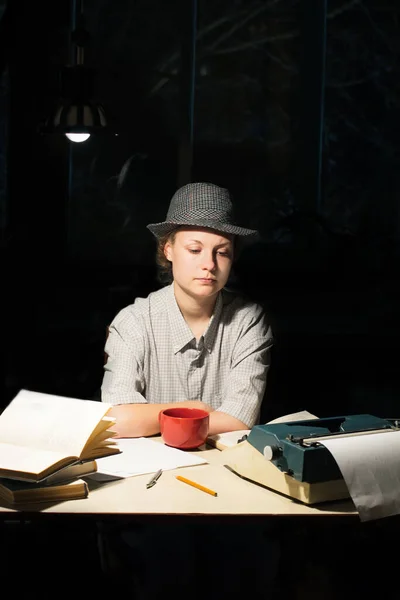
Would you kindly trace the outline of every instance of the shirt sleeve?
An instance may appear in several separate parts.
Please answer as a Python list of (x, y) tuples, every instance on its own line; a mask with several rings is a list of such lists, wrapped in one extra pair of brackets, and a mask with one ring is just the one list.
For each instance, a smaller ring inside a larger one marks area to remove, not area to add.
[(228, 414), (241, 421), (249, 428), (258, 422), (262, 402), (266, 388), (267, 380), (267, 375), (270, 365), (271, 350), (273, 343), (273, 335), (265, 314), (259, 306), (258, 309), (247, 315), (243, 322), (233, 351), (230, 372), (223, 390), (222, 403), (217, 410)]
[(143, 371), (143, 360), (145, 349), (144, 341), (140, 325), (128, 307), (119, 312), (110, 325), (109, 332), (105, 347), (105, 352), (108, 358), (104, 368), (104, 374), (101, 389), (101, 400), (114, 405), (134, 403), (146, 403), (145, 392), (145, 381)]

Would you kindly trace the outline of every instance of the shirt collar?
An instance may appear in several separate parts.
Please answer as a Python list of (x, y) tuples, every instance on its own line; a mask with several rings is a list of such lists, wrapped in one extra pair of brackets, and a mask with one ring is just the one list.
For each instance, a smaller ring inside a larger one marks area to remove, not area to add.
[(175, 298), (174, 291), (174, 284), (172, 283), (167, 291), (166, 299), (167, 309), (170, 325), (173, 350), (175, 354), (194, 339), (193, 333), (183, 317)]
[[(166, 299), (167, 310), (171, 329), (171, 334), (173, 350), (175, 354), (188, 344), (194, 340), (194, 336), (190, 328), (183, 317), (175, 298), (174, 291), (174, 287), (172, 282), (167, 290)], [(218, 295), (214, 310), (208, 326), (203, 336), (204, 341), (204, 345), (208, 352), (211, 352), (214, 341), (216, 336), (223, 304), (221, 292)]]

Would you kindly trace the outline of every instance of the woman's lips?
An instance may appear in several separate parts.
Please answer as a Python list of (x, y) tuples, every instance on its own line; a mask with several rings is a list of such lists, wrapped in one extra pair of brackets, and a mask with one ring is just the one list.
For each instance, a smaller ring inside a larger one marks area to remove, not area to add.
[(216, 280), (215, 279), (205, 278), (197, 278), (197, 281), (200, 281), (202, 283), (211, 284), (216, 282)]

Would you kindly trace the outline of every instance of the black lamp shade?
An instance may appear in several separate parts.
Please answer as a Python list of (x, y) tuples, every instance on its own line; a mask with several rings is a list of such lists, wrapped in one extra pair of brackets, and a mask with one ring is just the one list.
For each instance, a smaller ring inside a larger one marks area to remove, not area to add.
[(92, 94), (93, 90), (93, 71), (82, 66), (65, 67), (61, 73), (61, 97), (55, 109), (46, 122), (42, 130), (45, 133), (85, 133), (94, 134), (111, 132), (106, 117), (104, 109), (102, 105), (93, 100)]
[(103, 107), (99, 104), (90, 101), (82, 102), (71, 100), (63, 100), (57, 108), (54, 115), (48, 123), (48, 127), (53, 129), (54, 132), (67, 133), (92, 133), (101, 131), (108, 126)]

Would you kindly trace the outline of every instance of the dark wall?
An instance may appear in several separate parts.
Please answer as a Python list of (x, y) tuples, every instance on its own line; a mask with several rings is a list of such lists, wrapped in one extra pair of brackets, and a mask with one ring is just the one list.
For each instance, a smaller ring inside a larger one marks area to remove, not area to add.
[[(276, 340), (264, 412), (267, 418), (304, 407), (317, 414), (367, 412), (395, 416), (400, 385), (395, 352), (399, 330), (397, 281), (398, 263), (397, 199), (399, 188), (391, 128), (398, 101), (388, 74), (375, 89), (364, 71), (372, 62), (357, 51), (349, 57), (341, 46), (353, 40), (348, 31), (358, 31), (358, 40), (372, 40), (368, 27), (354, 12), (328, 17), (327, 74), (316, 48), (322, 42), (323, 13), (288, 11), (284, 21), (273, 11), (238, 32), (238, 39), (223, 38), (218, 28), (210, 29), (215, 37), (201, 36), (197, 50), (192, 179), (213, 181), (232, 189), (241, 221), (260, 230), (263, 242), (244, 251), (235, 267), (236, 285), (267, 306)], [(97, 139), (72, 150), (64, 136), (41, 135), (38, 128), (57, 98), (57, 68), (69, 60), (70, 2), (10, 2), (7, 56), (9, 75), (7, 187), (7, 216), (3, 247), (5, 292), (2, 404), (6, 404), (21, 387), (80, 397), (96, 397), (101, 381), (106, 326), (119, 309), (158, 286), (154, 262), (154, 240), (145, 225), (163, 218), (181, 172), (179, 148), (187, 136), (187, 121), (179, 119), (182, 95), (179, 52), (185, 37), (178, 37), (174, 24), (179, 2), (170, 10), (160, 3), (160, 20), (152, 20), (129, 4), (85, 2), (93, 37), (86, 59), (99, 70), (98, 87), (120, 125), (119, 137)], [(199, 17), (200, 32), (226, 13), (214, 3), (202, 2)], [(249, 51), (251, 39), (259, 40), (266, 22), (277, 39), (272, 58), (261, 44)], [(367, 78), (362, 88), (351, 86), (336, 61), (351, 66)], [(375, 39), (370, 44), (377, 69), (389, 62)], [(239, 53), (231, 52), (239, 43), (246, 49)], [(322, 209), (318, 197), (319, 182), (322, 186)], [(323, 117), (325, 138), (320, 136)]]

